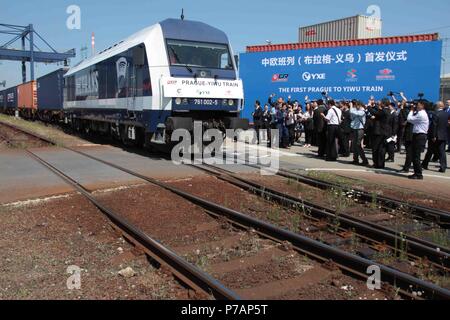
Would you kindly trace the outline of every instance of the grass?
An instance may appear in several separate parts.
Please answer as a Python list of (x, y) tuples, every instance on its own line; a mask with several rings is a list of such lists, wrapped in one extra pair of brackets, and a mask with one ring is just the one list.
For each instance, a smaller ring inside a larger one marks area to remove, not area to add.
[(399, 237), (396, 237), (395, 244), (396, 255), (398, 256), (399, 260), (403, 261), (407, 261), (408, 259), (408, 249), (407, 245), (406, 236), (402, 233), (404, 232), (400, 232)]
[(448, 233), (447, 230), (437, 229), (432, 231), (431, 230), (430, 237), (432, 242), (441, 246), (448, 248), (450, 248), (450, 238)]
[(55, 142), (56, 146), (65, 146), (64, 140), (59, 137), (59, 134), (66, 135), (63, 132), (55, 128), (47, 127), (43, 124), (39, 122), (27, 121), (19, 118), (15, 118), (4, 114), (0, 114), (0, 122), (3, 122), (17, 126), (17, 127), (25, 129), (29, 131), (43, 136), (48, 138), (54, 142)]
[(280, 209), (276, 207), (277, 208), (271, 208), (267, 216), (269, 220), (273, 221), (274, 222), (279, 222), (280, 220)]
[(297, 232), (301, 231), (300, 230), (300, 224), (302, 220), (301, 214), (300, 213), (296, 213), (291, 216), (291, 223), (292, 231)]

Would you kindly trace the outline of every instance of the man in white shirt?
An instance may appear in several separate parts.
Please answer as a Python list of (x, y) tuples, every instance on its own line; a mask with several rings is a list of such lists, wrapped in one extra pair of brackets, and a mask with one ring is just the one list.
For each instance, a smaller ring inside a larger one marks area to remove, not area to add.
[(417, 103), (417, 107), (410, 112), (408, 116), (407, 121), (413, 125), (412, 157), (414, 166), (414, 175), (410, 176), (409, 179), (416, 180), (423, 180), (421, 161), (421, 154), (424, 152), (427, 139), (427, 135), (429, 127), (429, 118), (427, 113), (425, 110), (425, 103), (421, 101)]
[(339, 132), (339, 127), (342, 121), (342, 113), (340, 109), (335, 106), (335, 100), (328, 100), (329, 108), (326, 116), (322, 115), (327, 123), (327, 136), (326, 161), (336, 161), (338, 156), (337, 140)]

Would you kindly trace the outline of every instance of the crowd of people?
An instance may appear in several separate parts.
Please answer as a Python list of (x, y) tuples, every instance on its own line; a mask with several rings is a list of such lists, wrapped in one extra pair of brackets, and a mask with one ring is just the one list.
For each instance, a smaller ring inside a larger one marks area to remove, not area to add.
[[(405, 149), (406, 159), (401, 172), (409, 172), (412, 166), (415, 173), (408, 178), (418, 180), (423, 180), (423, 170), (428, 170), (429, 161), (440, 161), (440, 172), (445, 172), (447, 168), (447, 154), (446, 145), (450, 143), (450, 100), (445, 104), (441, 101), (434, 104), (424, 100), (421, 94), (417, 100), (409, 101), (403, 93), (396, 94), (390, 93), (388, 97), (377, 102), (372, 96), (367, 104), (357, 100), (347, 101), (335, 101), (323, 93), (323, 98), (312, 101), (306, 96), (304, 106), (297, 101), (292, 101), (290, 95), (286, 101), (281, 97), (276, 99), (274, 94), (270, 95), (266, 104), (262, 106), (260, 101), (256, 101), (253, 115), (254, 129), (256, 130), (255, 143), (260, 144), (261, 134), (265, 135), (270, 148), (275, 141), (282, 148), (289, 148), (300, 142), (300, 139), (304, 133), (304, 147), (309, 148), (313, 146), (318, 147), (318, 157), (330, 161), (337, 161), (338, 157), (349, 157), (353, 154), (353, 164), (372, 167), (376, 169), (384, 169), (387, 162), (395, 162), (395, 154)], [(369, 165), (365, 149), (371, 149), (373, 165)], [(421, 163), (421, 155), (427, 150), (424, 160)], [(273, 130), (278, 133), (278, 137), (272, 137)]]

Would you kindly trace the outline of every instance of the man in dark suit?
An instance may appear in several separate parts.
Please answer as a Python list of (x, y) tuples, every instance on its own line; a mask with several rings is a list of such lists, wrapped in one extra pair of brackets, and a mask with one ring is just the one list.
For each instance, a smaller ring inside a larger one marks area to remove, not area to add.
[(391, 129), (388, 124), (389, 110), (389, 100), (383, 99), (376, 109), (373, 110), (372, 117), (373, 122), (372, 153), (373, 156), (374, 168), (379, 169), (385, 169), (386, 141), (387, 137), (391, 136)]
[(327, 138), (326, 133), (326, 124), (322, 114), (326, 114), (327, 110), (322, 99), (317, 101), (318, 107), (314, 111), (313, 119), (314, 125), (314, 129), (319, 149), (318, 154), (319, 157), (325, 157), (326, 149)]
[(350, 157), (350, 142), (352, 130), (351, 127), (351, 118), (349, 106), (350, 105), (346, 102), (341, 103), (342, 117), (342, 121), (340, 127), (338, 138), (339, 150), (339, 154), (344, 157)]
[(446, 149), (449, 116), (449, 113), (446, 112), (444, 103), (440, 100), (437, 104), (437, 111), (433, 114), (432, 121), (430, 125), (429, 136), (429, 148), (423, 163), (422, 162), (422, 167), (426, 170), (428, 170), (428, 165), (435, 151), (437, 151), (439, 155), (440, 168), (439, 172), (445, 173), (447, 166), (447, 157), (445, 147)]
[(256, 132), (256, 137), (257, 143), (259, 146), (260, 142), (260, 129), (262, 128), (263, 120), (263, 111), (261, 107), (260, 101), (257, 100), (255, 103), (255, 110), (253, 113), (254, 128)]
[(395, 155), (396, 141), (393, 137), (397, 136), (398, 130), (398, 117), (395, 111), (395, 105), (396, 104), (392, 103), (389, 105), (389, 109), (387, 121), (387, 127), (389, 131), (385, 134), (390, 140), (387, 144), (387, 149), (388, 157), (387, 162), (395, 162)]

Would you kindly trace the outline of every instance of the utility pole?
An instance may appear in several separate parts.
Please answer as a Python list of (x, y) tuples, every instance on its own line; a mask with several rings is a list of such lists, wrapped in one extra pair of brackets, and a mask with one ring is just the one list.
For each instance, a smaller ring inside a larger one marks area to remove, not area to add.
[(88, 53), (87, 54), (88, 48), (87, 46), (82, 46), (80, 50), (81, 60), (82, 61), (86, 59), (87, 59)]
[(92, 32), (91, 40), (92, 52), (92, 56), (96, 55), (95, 54), (95, 34), (96, 33)]

